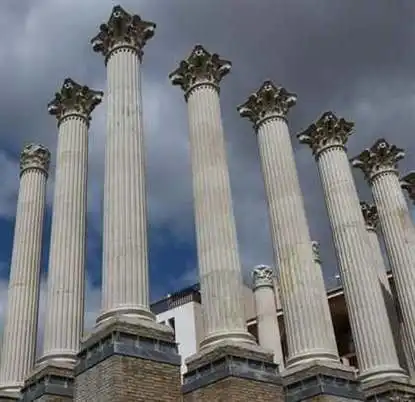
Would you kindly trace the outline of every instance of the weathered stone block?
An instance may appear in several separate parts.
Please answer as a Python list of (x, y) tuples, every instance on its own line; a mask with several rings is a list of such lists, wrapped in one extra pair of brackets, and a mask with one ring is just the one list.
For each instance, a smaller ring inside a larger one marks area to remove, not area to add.
[(256, 401), (284, 401), (282, 382), (278, 373), (278, 368), (272, 359), (272, 354), (263, 351), (256, 346), (246, 345), (223, 344), (204, 351), (187, 361), (188, 371), (184, 376), (184, 383), (182, 389), (184, 402), (202, 402), (227, 401), (249, 402)]
[(34, 401), (39, 402), (68, 402), (73, 401), (73, 388), (74, 380), (73, 365), (69, 364), (53, 362), (44, 362), (36, 368), (26, 381), (21, 393), (22, 393), (21, 401), (26, 402), (30, 402)]
[(369, 384), (363, 386), (363, 391), (367, 402), (389, 402), (393, 401), (410, 402), (415, 402), (415, 386), (407, 383), (400, 382), (388, 380), (384, 380)]
[(332, 364), (320, 362), (314, 362), (307, 365), (303, 365), (295, 366), (286, 370), (283, 377), (286, 402), (312, 402), (322, 401), (333, 402), (346, 402), (363, 401), (363, 395), (360, 389), (354, 370), (340, 364)]

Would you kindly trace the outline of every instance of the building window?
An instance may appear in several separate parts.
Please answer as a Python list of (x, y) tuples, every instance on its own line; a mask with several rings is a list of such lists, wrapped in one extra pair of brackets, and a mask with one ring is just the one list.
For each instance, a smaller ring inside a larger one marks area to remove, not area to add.
[(258, 338), (257, 323), (254, 323), (247, 326), (247, 331), (255, 337), (257, 344), (258, 342)]
[(175, 334), (175, 318), (173, 317), (169, 319), (168, 320), (168, 326), (173, 330), (174, 336)]

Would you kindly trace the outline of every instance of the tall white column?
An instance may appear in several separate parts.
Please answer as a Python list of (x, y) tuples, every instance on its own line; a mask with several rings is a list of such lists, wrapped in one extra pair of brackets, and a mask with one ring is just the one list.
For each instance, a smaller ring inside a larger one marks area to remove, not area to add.
[(0, 390), (5, 391), (18, 392), (22, 386), (26, 377), (34, 366), (36, 349), (39, 296), (41, 254), (46, 192), (46, 185), (50, 161), (50, 151), (41, 145), (30, 144), (23, 149), (20, 159), (20, 185), (18, 197), (8, 295), (8, 304), (3, 334), (0, 371)]
[(376, 205), (365, 202), (361, 202), (361, 209), (365, 221), (367, 232), (368, 247), (372, 250), (372, 255), (374, 263), (377, 269), (379, 282), (381, 286), (382, 292), (386, 306), (398, 356), (401, 367), (406, 368), (411, 367), (411, 362), (407, 361), (411, 354), (407, 345), (407, 337), (403, 327), (399, 321), (396, 302), (388, 279), (386, 267), (381, 248), (380, 241), (378, 236), (379, 224), (379, 216), (377, 210)]
[(129, 14), (119, 6), (115, 6), (107, 23), (101, 25), (99, 34), (91, 40), (94, 51), (104, 55), (107, 71), (107, 126), (105, 160), (104, 204), (103, 219), (103, 261), (102, 284), (102, 311), (96, 322), (102, 321), (117, 315), (125, 315), (148, 319), (154, 319), (149, 307), (149, 288), (148, 265), (146, 189), (145, 180), (145, 158), (141, 86), (141, 61), (145, 44), (154, 34), (155, 24), (141, 20), (139, 16)]
[(68, 78), (48, 106), (49, 113), (58, 119), (58, 138), (53, 207), (47, 290), (47, 308), (45, 318), (43, 353), (40, 361), (64, 360), (73, 362), (80, 347), (80, 339), (83, 334), (86, 234), (87, 192), (88, 151), (88, 130), (91, 112), (101, 101), (103, 93), (80, 85)]
[(276, 301), (276, 296), (274, 290), (273, 270), (269, 267), (265, 265), (257, 265), (252, 272), (254, 297), (257, 320), (258, 340), (260, 346), (273, 352), (274, 358), (274, 362), (279, 365), (280, 372), (284, 367), (284, 361), (281, 343), (281, 339), (278, 321)]
[(399, 180), (398, 163), (404, 156), (403, 150), (389, 143), (383, 139), (379, 139), (371, 148), (367, 149), (353, 159), (353, 166), (362, 170), (371, 187), (373, 196), (378, 213), (381, 228), (390, 265), (392, 272), (403, 323), (409, 346), (412, 353), (412, 361), (414, 361), (415, 353), (415, 251), (415, 228)]
[(188, 106), (194, 202), (198, 256), (199, 274), (203, 303), (206, 337), (201, 343), (202, 346), (207, 346), (223, 340), (254, 342), (253, 337), (247, 332), (244, 314), (241, 268), (240, 264), (226, 153), (219, 98), (219, 82), (230, 71), (231, 63), (222, 59), (216, 54), (211, 54), (198, 44), (187, 59), (181, 61), (179, 68), (169, 75), (174, 85), (179, 85), (185, 93)]
[(296, 102), (296, 96), (288, 92), (283, 87), (276, 87), (271, 81), (266, 81), (256, 93), (252, 94), (244, 104), (237, 108), (241, 116), (249, 118), (256, 130), (270, 219), (271, 231), (275, 260), (280, 272), (280, 282), (288, 349), (287, 366), (312, 360), (320, 360), (339, 361), (339, 357), (321, 269), (316, 269), (314, 265), (312, 245), (304, 207), (304, 203), (298, 178), (286, 116), (289, 110)]
[(399, 364), (386, 309), (378, 279), (378, 273), (372, 258), (372, 251), (367, 245), (367, 234), (358, 196), (345, 148), (345, 144), (352, 132), (354, 124), (338, 118), (331, 112), (325, 112), (319, 120), (298, 136), (301, 142), (309, 145), (316, 159), (323, 188), (342, 280), (358, 361), (361, 381), (368, 381), (377, 379), (390, 378), (406, 380), (406, 376)]

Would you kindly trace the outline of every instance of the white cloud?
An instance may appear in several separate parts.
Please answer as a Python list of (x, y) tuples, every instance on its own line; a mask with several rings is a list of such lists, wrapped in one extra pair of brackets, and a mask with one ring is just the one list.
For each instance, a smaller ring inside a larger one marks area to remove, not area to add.
[[(155, 37), (146, 45), (143, 66), (143, 98), (148, 171), (149, 222), (155, 227), (167, 225), (174, 234), (185, 241), (194, 229), (186, 106), (181, 91), (169, 84), (167, 75), (198, 41), (234, 61), (233, 73), (224, 80), (221, 94), (241, 258), (245, 271), (258, 263), (273, 263), (263, 186), (258, 163), (255, 137), (249, 124), (238, 117), (234, 106), (240, 103), (267, 77), (299, 93), (298, 105), (290, 116), (293, 131), (306, 126), (328, 107), (356, 120), (359, 133), (350, 141), (351, 152), (368, 145), (371, 139), (379, 135), (390, 135), (408, 149), (408, 157), (402, 166), (406, 168), (414, 163), (413, 142), (409, 134), (414, 125), (413, 102), (413, 88), (407, 85), (406, 77), (414, 71), (414, 62), (404, 46), (412, 37), (403, 20), (392, 32), (383, 29), (384, 23), (393, 24), (396, 9), (379, 0), (375, 9), (367, 5), (358, 11), (341, 4), (330, 6), (322, 2), (312, 7), (313, 19), (309, 19), (309, 10), (295, 1), (276, 7), (275, 2), (263, 0), (260, 7), (248, 1), (214, 1), (197, 3), (187, 0), (165, 2), (125, 0), (122, 6), (158, 23)], [(93, 54), (89, 42), (101, 23), (106, 20), (115, 1), (107, 0), (24, 0), (0, 7), (0, 35), (8, 39), (7, 45), (0, 46), (0, 79), (3, 85), (0, 103), (0, 146), (12, 144), (16, 155), (26, 141), (41, 141), (55, 153), (57, 136), (56, 121), (46, 113), (46, 105), (67, 75), (93, 88), (105, 90), (105, 66), (101, 56)], [(298, 145), (294, 138), (297, 155), (298, 168), (313, 236), (322, 243), (322, 252), (327, 272), (332, 273), (335, 262), (321, 190), (311, 153)], [(90, 135), (90, 162), (88, 214), (89, 225), (95, 234), (100, 234), (102, 222), (101, 212), (104, 158), (105, 124), (105, 103), (94, 110)], [(0, 217), (14, 214), (18, 171), (5, 161), (3, 172), (4, 187), (0, 195)], [(48, 203), (52, 201), (53, 173), (48, 188)], [(252, 29), (252, 22), (259, 18), (264, 22)], [(386, 58), (385, 45), (396, 57)], [(367, 187), (361, 182), (359, 187), (366, 195)], [(235, 19), (235, 3), (238, 2), (238, 18)], [(330, 36), (326, 31), (330, 21)], [(339, 42), (345, 46), (339, 51)], [(270, 38), (275, 41), (270, 48)]]

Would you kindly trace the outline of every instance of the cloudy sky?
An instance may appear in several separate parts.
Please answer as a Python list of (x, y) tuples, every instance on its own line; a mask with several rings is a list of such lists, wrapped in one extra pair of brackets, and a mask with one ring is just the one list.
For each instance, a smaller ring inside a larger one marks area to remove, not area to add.
[[(241, 103), (268, 78), (298, 94), (298, 102), (289, 115), (300, 178), (313, 239), (322, 242), (323, 267), (328, 286), (332, 285), (337, 270), (323, 198), (315, 163), (308, 148), (298, 144), (294, 134), (308, 125), (328, 109), (356, 123), (356, 132), (349, 142), (349, 155), (353, 156), (382, 136), (406, 150), (408, 156), (401, 162), (402, 173), (415, 167), (415, 144), (413, 138), (415, 123), (415, 3), (411, 0), (366, 0), (361, 2), (338, 0), (125, 0), (122, 4), (126, 9), (157, 24), (155, 37), (148, 42), (143, 61), (143, 93), (148, 172), (150, 262), (152, 301), (197, 280), (186, 105), (181, 90), (170, 85), (168, 75), (197, 43), (233, 62), (233, 72), (222, 81), (221, 99), (242, 265), (245, 274), (257, 263), (273, 264), (263, 185), (260, 174), (256, 142), (250, 123), (237, 115), (236, 106)], [(106, 21), (115, 2), (107, 0), (2, 0), (0, 4), (0, 78), (0, 160), (2, 176), (0, 198), (0, 322), (4, 317), (18, 185), (18, 160), (21, 149), (27, 142), (39, 142), (49, 147), (54, 155), (57, 138), (56, 120), (47, 114), (46, 106), (67, 76), (96, 89), (105, 90), (105, 69), (103, 57), (92, 52), (89, 40), (96, 34), (99, 25)], [(94, 111), (90, 134), (87, 288), (87, 321), (90, 326), (99, 308), (102, 222), (101, 214), (105, 129), (105, 102)], [(51, 173), (48, 190), (48, 204), (42, 270), (42, 312), (44, 307), (54, 177)], [(356, 179), (362, 198), (368, 199), (370, 192), (357, 171)]]

